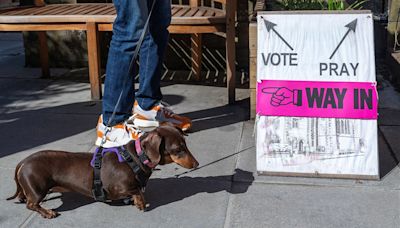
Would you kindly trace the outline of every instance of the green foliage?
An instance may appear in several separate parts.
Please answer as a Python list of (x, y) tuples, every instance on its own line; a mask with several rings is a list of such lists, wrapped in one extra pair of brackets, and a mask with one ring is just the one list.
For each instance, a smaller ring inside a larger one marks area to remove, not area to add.
[(323, 6), (322, 2), (319, 0), (282, 0), (282, 2), (281, 3), (285, 10), (321, 10)]
[(358, 10), (362, 9), (362, 5), (366, 2), (369, 0), (357, 0), (349, 6), (344, 0), (325, 0), (327, 1), (321, 0), (282, 0), (281, 4), (285, 10)]

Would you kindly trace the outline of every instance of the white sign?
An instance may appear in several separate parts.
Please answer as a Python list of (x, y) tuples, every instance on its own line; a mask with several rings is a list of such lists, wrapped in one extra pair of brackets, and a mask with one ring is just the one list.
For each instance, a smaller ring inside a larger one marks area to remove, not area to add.
[[(258, 33), (257, 78), (259, 86), (274, 85), (274, 87), (257, 88), (259, 93), (264, 92), (263, 98), (269, 96), (267, 100), (262, 100), (258, 94), (257, 107), (267, 106), (267, 113), (279, 113), (279, 108), (286, 111), (276, 115), (260, 116), (257, 125), (257, 171), (266, 173), (291, 175), (295, 174), (371, 178), (379, 178), (377, 134), (377, 119), (356, 118), (362, 110), (356, 113), (351, 110), (338, 110), (344, 104), (354, 104), (352, 108), (364, 108), (364, 101), (369, 100), (371, 104), (369, 112), (376, 110), (372, 105), (372, 98), (376, 99), (376, 90), (363, 91), (354, 89), (362, 83), (376, 83), (372, 15), (369, 11), (323, 14), (314, 11), (303, 14), (272, 12), (260, 13), (258, 17)], [(307, 103), (317, 105), (313, 117), (296, 112), (295, 105)], [(295, 86), (304, 85), (304, 81), (321, 85), (316, 89), (303, 88), (303, 93)], [(343, 112), (344, 118), (321, 118), (336, 112)], [(351, 89), (352, 97), (344, 97), (346, 90), (343, 86), (343, 82), (349, 85), (347, 89)], [(332, 85), (332, 88), (325, 89), (320, 86)]]

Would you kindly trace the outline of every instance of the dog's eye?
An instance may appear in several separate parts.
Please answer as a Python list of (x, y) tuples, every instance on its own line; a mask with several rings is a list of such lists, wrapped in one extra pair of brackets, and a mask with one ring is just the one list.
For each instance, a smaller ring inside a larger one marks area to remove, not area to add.
[(176, 153), (176, 156), (179, 158), (183, 157), (184, 155), (185, 157), (185, 151), (180, 151)]

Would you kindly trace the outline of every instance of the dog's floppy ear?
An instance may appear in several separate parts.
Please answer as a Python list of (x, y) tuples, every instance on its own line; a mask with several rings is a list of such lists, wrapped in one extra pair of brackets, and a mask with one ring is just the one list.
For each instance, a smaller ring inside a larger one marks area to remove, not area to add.
[(187, 136), (189, 135), (186, 133), (180, 128), (176, 126), (173, 126), (182, 134), (180, 135)]
[(154, 165), (159, 163), (161, 159), (160, 148), (163, 138), (156, 132), (149, 132), (144, 139), (141, 140), (141, 144), (143, 149), (146, 153), (146, 154)]

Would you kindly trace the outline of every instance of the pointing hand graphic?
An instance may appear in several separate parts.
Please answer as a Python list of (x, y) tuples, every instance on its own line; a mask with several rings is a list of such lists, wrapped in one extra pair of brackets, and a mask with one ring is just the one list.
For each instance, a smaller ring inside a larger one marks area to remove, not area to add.
[(302, 100), (301, 94), (302, 95), (301, 90), (291, 90), (285, 87), (267, 87), (262, 89), (262, 92), (268, 94), (272, 94), (271, 101), (270, 100), (271, 105), (277, 107), (283, 105), (287, 105), (293, 103), (294, 105), (301, 106)]

